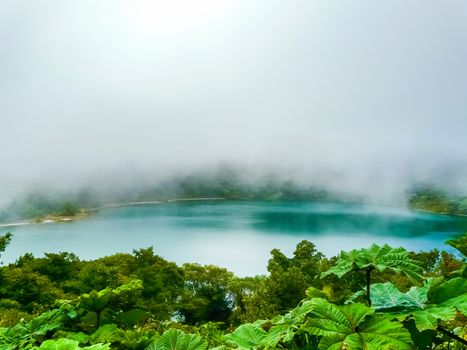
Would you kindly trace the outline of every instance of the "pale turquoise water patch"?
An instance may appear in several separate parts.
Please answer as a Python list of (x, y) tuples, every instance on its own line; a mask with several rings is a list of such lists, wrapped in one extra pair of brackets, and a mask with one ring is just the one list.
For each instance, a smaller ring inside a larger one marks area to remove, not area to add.
[(169, 203), (106, 209), (86, 219), (70, 223), (19, 226), (11, 229), (14, 234), (13, 241), (2, 256), (4, 262), (12, 262), (25, 253), (30, 252), (39, 257), (45, 252), (55, 252), (64, 251), (73, 252), (83, 259), (91, 259), (119, 252), (130, 252), (134, 249), (154, 246), (157, 253), (167, 259), (178, 263), (193, 262), (223, 266), (240, 275), (250, 275), (265, 273), (270, 250), (277, 248), (288, 254), (292, 253), (296, 244), (304, 239), (314, 242), (319, 250), (329, 256), (337, 254), (341, 250), (365, 247), (374, 242), (380, 244), (387, 243), (394, 246), (402, 246), (415, 251), (436, 248), (447, 249), (443, 242), (457, 233), (467, 232), (467, 218), (417, 213), (405, 209), (349, 204), (296, 202), (212, 202)]

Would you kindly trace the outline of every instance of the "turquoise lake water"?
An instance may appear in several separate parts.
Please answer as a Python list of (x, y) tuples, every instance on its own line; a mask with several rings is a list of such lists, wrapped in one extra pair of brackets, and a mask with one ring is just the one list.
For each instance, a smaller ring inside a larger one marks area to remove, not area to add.
[(393, 246), (401, 246), (414, 251), (434, 249), (449, 249), (443, 242), (457, 233), (467, 232), (467, 218), (412, 212), (406, 209), (365, 205), (326, 203), (292, 202), (238, 202), (211, 201), (207, 202), (178, 202), (104, 209), (85, 219), (67, 223), (58, 223), (0, 228), (0, 232), (13, 231), (14, 239), (0, 259), (5, 263), (12, 262), (25, 253), (30, 252), (39, 257), (45, 252), (71, 251), (83, 259), (91, 259), (119, 252), (131, 252), (136, 249), (153, 246), (157, 254), (176, 263), (195, 262), (203, 264), (214, 264), (225, 267), (241, 276), (265, 273), (270, 250), (277, 247), (287, 254), (291, 254), (296, 244), (304, 239), (312, 241), (320, 251), (329, 256), (338, 254), (342, 250), (366, 247), (373, 242), (380, 244), (387, 243)]

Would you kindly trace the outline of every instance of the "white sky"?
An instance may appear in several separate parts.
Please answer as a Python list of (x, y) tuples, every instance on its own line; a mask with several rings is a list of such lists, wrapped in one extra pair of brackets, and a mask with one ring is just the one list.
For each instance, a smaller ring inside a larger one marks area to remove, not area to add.
[(366, 190), (368, 182), (389, 185), (411, 176), (423, 178), (441, 174), (438, 169), (449, 163), (449, 174), (460, 182), (464, 180), (467, 149), (467, 2), (460, 0), (433, 1), (429, 0), (356, 1), (198, 0), (145, 1), (131, 0), (64, 0), (46, 1), (2, 0), (0, 6), (0, 193), (5, 196), (34, 181), (70, 181), (99, 174), (111, 174), (121, 168), (133, 168), (146, 174), (179, 167), (189, 168), (222, 162), (269, 165), (326, 178)]

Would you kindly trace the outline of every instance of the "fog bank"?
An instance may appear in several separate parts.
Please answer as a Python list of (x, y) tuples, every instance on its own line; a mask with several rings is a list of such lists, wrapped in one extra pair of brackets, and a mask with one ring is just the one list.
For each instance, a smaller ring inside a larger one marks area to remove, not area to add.
[(228, 2), (215, 0), (135, 1), (41, 1), (7, 0), (0, 3), (0, 131), (0, 198), (5, 203), (20, 192), (36, 187), (78, 188), (83, 186), (130, 187), (227, 164), (237, 168), (247, 177), (260, 178), (259, 174), (275, 173), (285, 179), (363, 194), (385, 200), (400, 197), (413, 182), (432, 182), (455, 191), (467, 191), (467, 100), (464, 95), (467, 90), (467, 3), (459, 1), (393, 1), (384, 4), (361, 0), (350, 3), (307, 1), (286, 2), (270, 0)]

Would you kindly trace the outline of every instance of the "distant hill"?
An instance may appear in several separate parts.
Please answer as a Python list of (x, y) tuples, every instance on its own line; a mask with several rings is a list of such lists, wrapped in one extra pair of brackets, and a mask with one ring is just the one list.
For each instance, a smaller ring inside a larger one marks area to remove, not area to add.
[(435, 213), (455, 215), (467, 215), (467, 196), (457, 196), (438, 189), (424, 186), (416, 189), (410, 193), (408, 201), (409, 207), (413, 209), (426, 211)]
[(164, 181), (153, 184), (133, 185), (135, 187), (117, 188), (109, 192), (103, 192), (99, 188), (93, 189), (89, 188), (67, 193), (63, 192), (59, 193), (49, 190), (36, 190), (18, 197), (0, 212), (0, 222), (6, 222), (22, 219), (39, 219), (49, 215), (60, 216), (75, 216), (83, 209), (88, 210), (112, 203), (120, 203), (152, 201), (163, 201), (180, 198), (198, 198), (213, 197), (231, 200), (268, 200), (320, 201), (335, 202), (358, 202), (360, 198), (341, 193), (335, 193), (320, 187), (300, 185), (292, 181), (273, 176), (265, 176), (252, 180), (231, 170), (224, 170), (217, 172), (200, 172), (168, 179)]

